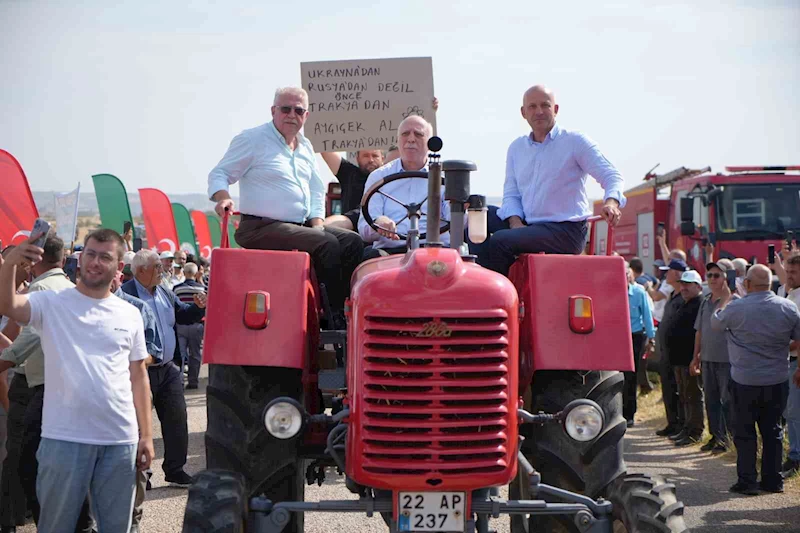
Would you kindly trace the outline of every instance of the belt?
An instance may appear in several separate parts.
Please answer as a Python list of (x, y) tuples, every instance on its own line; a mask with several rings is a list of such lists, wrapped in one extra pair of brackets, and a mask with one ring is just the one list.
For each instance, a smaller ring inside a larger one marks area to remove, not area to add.
[(256, 220), (265, 222), (269, 223), (276, 222), (280, 222), (288, 224), (292, 224), (303, 227), (304, 223), (291, 222), (281, 221), (267, 217), (258, 216), (246, 214), (241, 214), (241, 220), (243, 221), (252, 220)]

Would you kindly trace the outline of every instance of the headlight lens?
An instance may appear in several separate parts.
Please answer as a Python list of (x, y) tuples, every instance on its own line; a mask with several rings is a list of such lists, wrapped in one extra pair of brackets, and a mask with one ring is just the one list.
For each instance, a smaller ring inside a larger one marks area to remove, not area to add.
[(267, 430), (273, 437), (280, 439), (290, 439), (298, 434), (303, 424), (303, 416), (299, 409), (291, 403), (287, 402), (276, 402), (267, 409), (264, 422)]
[(567, 415), (564, 424), (566, 431), (571, 438), (577, 441), (586, 442), (593, 440), (599, 435), (603, 428), (604, 422), (604, 415), (598, 408), (592, 405), (579, 405), (570, 411)]

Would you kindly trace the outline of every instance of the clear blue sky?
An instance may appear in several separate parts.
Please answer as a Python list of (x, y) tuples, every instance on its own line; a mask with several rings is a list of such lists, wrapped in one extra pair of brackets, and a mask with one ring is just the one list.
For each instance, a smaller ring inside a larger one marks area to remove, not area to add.
[[(556, 91), (561, 126), (586, 132), (620, 169), (629, 187), (638, 183), (646, 171), (658, 162), (664, 172), (676, 167), (800, 164), (800, 3), (796, 0), (743, 0), (679, 2), (533, 2), (378, 1), (234, 2), (121, 1), (43, 2), (32, 0), (0, 0), (0, 146), (19, 158), (34, 190), (71, 190), (80, 179), (84, 190), (91, 190), (91, 173), (110, 172), (120, 177), (131, 192), (139, 187), (158, 187), (168, 193), (205, 192), (207, 175), (238, 131), (269, 121), (269, 108), (275, 87), (298, 84), (301, 61), (423, 56), (433, 57), (435, 92), (440, 101), (439, 132), (445, 143), (444, 158), (473, 159), (479, 166), (471, 190), (493, 196), (501, 195), (507, 145), (528, 128), (518, 113), (523, 91), (534, 83), (546, 83)], [(592, 196), (601, 194), (593, 181)]]

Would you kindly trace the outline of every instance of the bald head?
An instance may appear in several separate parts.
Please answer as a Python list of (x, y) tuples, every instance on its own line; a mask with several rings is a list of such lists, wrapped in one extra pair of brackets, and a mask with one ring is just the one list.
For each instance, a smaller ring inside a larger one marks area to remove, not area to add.
[(772, 276), (770, 269), (764, 265), (757, 264), (751, 267), (746, 274), (747, 288), (748, 293), (767, 291), (771, 288)]
[(419, 170), (424, 167), (427, 157), (427, 143), (433, 133), (431, 124), (423, 118), (416, 115), (412, 115), (403, 120), (399, 125), (397, 132), (399, 150), (404, 170), (409, 171)]
[(537, 142), (543, 142), (546, 137), (555, 125), (555, 121), (558, 109), (553, 91), (542, 85), (535, 85), (530, 88), (524, 93), (521, 111), (522, 115), (531, 127), (534, 140)]

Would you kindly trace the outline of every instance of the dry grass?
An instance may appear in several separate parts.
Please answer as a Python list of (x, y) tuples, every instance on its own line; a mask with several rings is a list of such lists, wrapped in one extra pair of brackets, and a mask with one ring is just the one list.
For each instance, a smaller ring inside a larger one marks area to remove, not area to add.
[[(663, 406), (659, 375), (654, 372), (649, 372), (650, 378), (654, 385), (654, 390), (647, 395), (638, 397), (636, 418), (637, 422), (651, 422), (660, 429), (667, 424)], [(800, 494), (800, 475), (796, 474), (785, 480), (785, 491)], [(736, 462), (736, 449), (732, 449), (720, 455), (721, 458), (729, 462)], [(700, 442), (690, 447), (699, 452), (699, 448), (710, 438), (706, 424), (702, 438)], [(784, 448), (783, 459), (787, 457), (789, 447), (788, 438), (788, 432), (784, 431)], [(758, 457), (757, 463), (760, 468), (761, 452), (761, 438), (759, 433)]]

